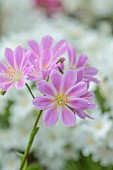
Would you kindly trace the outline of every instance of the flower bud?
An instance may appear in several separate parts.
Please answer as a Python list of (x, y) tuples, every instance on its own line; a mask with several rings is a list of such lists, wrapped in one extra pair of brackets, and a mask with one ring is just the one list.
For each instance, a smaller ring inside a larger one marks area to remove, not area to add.
[(4, 91), (0, 89), (0, 95), (5, 95), (6, 91)]

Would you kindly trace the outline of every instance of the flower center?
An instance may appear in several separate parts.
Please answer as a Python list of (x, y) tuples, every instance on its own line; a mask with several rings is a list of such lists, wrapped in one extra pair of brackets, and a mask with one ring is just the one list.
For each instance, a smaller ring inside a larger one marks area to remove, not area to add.
[(64, 105), (68, 103), (68, 98), (63, 94), (58, 94), (60, 95), (56, 96), (56, 101), (58, 105)]
[(15, 76), (16, 72), (16, 70), (10, 66), (8, 66), (8, 69), (6, 71), (6, 76), (10, 78), (13, 78)]
[(5, 73), (8, 78), (12, 78), (16, 81), (19, 81), (21, 77), (21, 76), (20, 72), (16, 70), (17, 69), (10, 67), (12, 66), (8, 66), (7, 71), (6, 69), (6, 73)]

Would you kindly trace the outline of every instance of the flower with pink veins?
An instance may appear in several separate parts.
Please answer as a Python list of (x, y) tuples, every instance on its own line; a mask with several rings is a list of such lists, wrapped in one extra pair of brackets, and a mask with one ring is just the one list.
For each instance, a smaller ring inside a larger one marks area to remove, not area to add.
[(6, 65), (0, 62), (0, 89), (1, 87), (3, 91), (7, 91), (10, 88), (15, 84), (16, 88), (19, 89), (23, 87), (26, 81), (26, 78), (28, 73), (31, 69), (32, 66), (27, 67), (27, 65), (26, 67), (31, 52), (25, 52), (25, 50), (20, 46), (18, 46), (14, 51), (13, 53), (12, 49), (8, 48), (5, 49), (5, 55), (8, 65)]
[(50, 16), (52, 16), (50, 15), (56, 12), (60, 9), (62, 5), (60, 1), (61, 0), (34, 0), (35, 6), (44, 8), (46, 11), (49, 17)]
[(46, 125), (50, 126), (54, 125), (57, 121), (60, 114), (60, 116), (63, 122), (66, 126), (74, 126), (76, 122), (76, 114), (83, 119), (90, 116), (83, 111), (86, 110), (92, 109), (96, 106), (89, 100), (87, 100), (87, 96), (89, 96), (90, 99), (90, 95), (88, 95), (87, 84), (84, 82), (82, 82), (76, 83), (77, 79), (77, 75), (75, 70), (69, 70), (65, 73), (63, 75), (57, 70), (53, 70), (50, 75), (50, 83), (45, 81), (45, 80), (40, 81), (37, 83), (38, 87), (38, 90), (45, 96), (40, 96), (35, 98), (33, 101), (33, 103), (37, 109), (42, 110), (44, 110), (43, 119)]
[(80, 55), (78, 59), (77, 59), (76, 55), (76, 51), (75, 47), (69, 44), (68, 45), (68, 50), (69, 64), (69, 68), (77, 70), (78, 78), (78, 83), (79, 81), (83, 81), (83, 80), (87, 83), (89, 84), (91, 81), (97, 84), (99, 83), (99, 79), (98, 81), (97, 78), (94, 77), (97, 75), (98, 71), (96, 68), (89, 66), (88, 65), (88, 57), (85, 55), (84, 54)]
[(53, 42), (53, 38), (50, 36), (44, 36), (42, 39), (40, 46), (35, 40), (30, 40), (28, 43), (31, 49), (31, 56), (29, 61), (29, 65), (33, 65), (33, 67), (31, 71), (28, 76), (28, 79), (32, 81), (38, 81), (43, 79), (47, 79), (47, 78), (52, 70), (54, 69), (58, 69), (58, 67), (62, 67), (64, 59), (63, 61), (62, 55), (65, 53), (66, 49), (66, 40), (62, 40), (58, 41), (54, 46)]

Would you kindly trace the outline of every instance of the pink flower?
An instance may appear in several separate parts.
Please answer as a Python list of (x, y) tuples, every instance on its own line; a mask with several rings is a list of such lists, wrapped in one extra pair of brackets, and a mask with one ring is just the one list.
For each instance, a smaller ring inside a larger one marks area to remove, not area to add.
[(16, 88), (19, 89), (23, 87), (26, 81), (26, 77), (28, 73), (31, 69), (31, 65), (30, 67), (26, 67), (30, 54), (30, 52), (25, 52), (25, 50), (20, 46), (18, 46), (14, 51), (14, 53), (10, 48), (6, 48), (5, 51), (5, 55), (8, 65), (8, 66), (2, 63), (0, 63), (0, 88), (5, 91), (12, 87), (15, 83)]
[(35, 6), (41, 7), (45, 9), (49, 17), (50, 15), (51, 17), (51, 14), (56, 12), (60, 9), (62, 5), (60, 1), (61, 0), (34, 0)]
[(28, 42), (31, 49), (32, 54), (31, 55), (29, 64), (32, 65), (33, 65), (33, 67), (31, 71), (28, 76), (28, 79), (32, 81), (38, 81), (44, 79), (45, 79), (49, 76), (50, 72), (54, 69), (57, 69), (58, 67), (62, 67), (62, 62), (59, 62), (59, 60), (62, 60), (62, 56), (66, 50), (66, 41), (64, 40), (62, 40), (58, 42), (54, 45), (53, 42), (53, 38), (50, 36), (47, 36), (43, 37), (40, 46), (35, 40), (31, 40)]
[(69, 70), (65, 73), (63, 75), (57, 70), (53, 70), (50, 75), (50, 83), (43, 80), (38, 82), (38, 90), (45, 96), (41, 96), (37, 97), (33, 100), (33, 104), (40, 110), (44, 110), (43, 119), (46, 125), (50, 126), (55, 124), (57, 121), (60, 113), (60, 116), (63, 122), (66, 126), (74, 126), (76, 122), (76, 114), (83, 119), (87, 118), (85, 117), (91, 117), (83, 111), (86, 110), (92, 109), (96, 106), (95, 105), (91, 103), (91, 98), (92, 96), (90, 92), (88, 92), (87, 88), (87, 84), (84, 82), (82, 82), (76, 83), (77, 79), (77, 75), (75, 70)]
[(97, 78), (94, 77), (97, 75), (98, 71), (96, 68), (89, 66), (88, 65), (88, 57), (85, 55), (84, 54), (80, 55), (78, 59), (77, 59), (76, 55), (76, 51), (75, 47), (69, 44), (68, 45), (68, 50), (69, 64), (69, 68), (77, 70), (78, 78), (78, 82), (83, 80), (87, 83), (89, 84), (91, 81), (97, 84), (99, 83), (99, 79), (98, 81)]

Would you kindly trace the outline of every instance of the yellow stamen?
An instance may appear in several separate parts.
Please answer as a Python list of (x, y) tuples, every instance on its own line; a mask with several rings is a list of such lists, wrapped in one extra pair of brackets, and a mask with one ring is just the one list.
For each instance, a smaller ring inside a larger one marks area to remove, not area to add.
[(10, 78), (13, 78), (15, 76), (16, 72), (16, 70), (10, 66), (8, 66), (8, 69), (6, 71), (6, 76)]
[(60, 95), (56, 96), (56, 101), (58, 105), (64, 105), (68, 103), (68, 98), (63, 94), (58, 94)]
[(17, 70), (14, 68), (10, 66), (8, 66), (5, 74), (7, 77), (13, 79), (15, 81), (19, 81), (22, 76), (22, 73), (18, 70)]
[(44, 70), (47, 70), (47, 64), (44, 64)]

